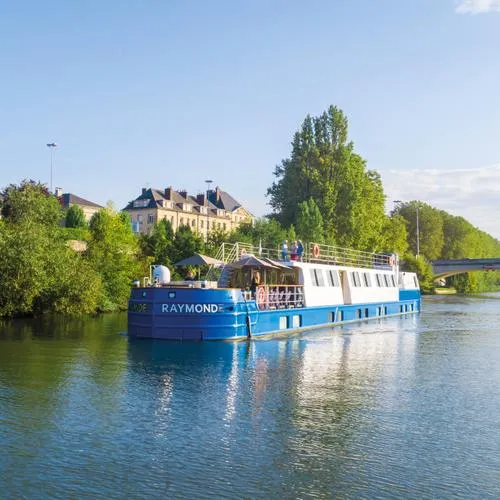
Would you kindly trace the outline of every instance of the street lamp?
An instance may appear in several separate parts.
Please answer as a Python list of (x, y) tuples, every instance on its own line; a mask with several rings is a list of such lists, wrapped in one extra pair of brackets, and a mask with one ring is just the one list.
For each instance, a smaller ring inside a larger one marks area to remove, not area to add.
[(50, 191), (52, 194), (53, 176), (53, 150), (59, 146), (54, 142), (51, 143), (47, 143), (46, 145), (50, 150)]
[[(420, 252), (419, 231), (419, 207), (420, 206), (416, 205), (416, 237), (417, 248), (416, 256), (418, 259)], [(393, 203), (398, 205), (403, 203), (402, 202), (401, 200), (393, 200)]]
[(207, 219), (206, 224), (207, 222), (206, 233), (206, 239), (208, 243), (209, 223), (209, 194), (211, 185), (213, 181), (209, 179), (204, 181), (207, 185), (206, 199), (207, 215)]

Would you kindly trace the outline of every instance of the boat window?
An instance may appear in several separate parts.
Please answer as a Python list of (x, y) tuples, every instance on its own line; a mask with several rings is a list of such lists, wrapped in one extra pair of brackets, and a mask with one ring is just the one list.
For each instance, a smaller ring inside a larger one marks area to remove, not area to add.
[(384, 285), (380, 274), (377, 273), (376, 276), (377, 286), (379, 287), (383, 287)]
[(329, 285), (333, 287), (338, 287), (341, 285), (340, 284), (337, 271), (333, 270), (329, 270), (327, 273)]
[(361, 285), (360, 277), (358, 272), (351, 272), (352, 282), (353, 280), (353, 285), (356, 287), (360, 287)]
[(414, 283), (416, 288), (418, 288), (419, 287), (417, 278), (415, 277), (417, 276), (413, 276)]
[(315, 270), (314, 269), (310, 269), (310, 274), (313, 287), (314, 286), (318, 286), (316, 278)]
[(393, 275), (390, 276), (390, 277), (392, 284), (393, 287), (396, 287), (395, 280)]
[(364, 283), (366, 287), (371, 287), (371, 279), (369, 274), (365, 272), (364, 274), (363, 272)]
[(316, 278), (317, 286), (324, 287), (325, 285), (324, 277), (323, 272), (321, 269), (315, 269)]
[(384, 274), (384, 279), (386, 287), (390, 287), (388, 275), (386, 274)]

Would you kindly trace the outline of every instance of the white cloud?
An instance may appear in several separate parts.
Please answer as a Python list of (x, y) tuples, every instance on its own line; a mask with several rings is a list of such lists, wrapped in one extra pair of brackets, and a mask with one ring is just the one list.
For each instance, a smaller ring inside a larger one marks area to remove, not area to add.
[(392, 209), (392, 200), (408, 201), (413, 200), (420, 200), (454, 215), (462, 216), (474, 225), (500, 240), (500, 164), (474, 169), (448, 170), (424, 169), (381, 171), (384, 189), (387, 195), (388, 207)]
[(500, 0), (460, 0), (459, 4), (456, 7), (456, 12), (464, 14), (469, 13), (474, 14), (492, 12), (496, 11), (500, 13)]

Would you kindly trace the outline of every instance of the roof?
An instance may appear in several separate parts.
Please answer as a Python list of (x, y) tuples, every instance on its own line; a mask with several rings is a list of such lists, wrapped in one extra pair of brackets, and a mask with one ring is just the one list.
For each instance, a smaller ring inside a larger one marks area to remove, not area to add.
[[(163, 208), (163, 200), (171, 201), (173, 205), (169, 210), (177, 210), (182, 211), (182, 205), (187, 203), (192, 205), (195, 210), (202, 206), (207, 206), (207, 205), (198, 203), (196, 197), (186, 193), (186, 198), (178, 191), (171, 189), (170, 194), (170, 198), (166, 198), (165, 190), (151, 188), (143, 190), (142, 194), (128, 203), (124, 210), (128, 210), (150, 208)], [(231, 213), (242, 205), (226, 192), (216, 188), (216, 191), (208, 191), (208, 208), (215, 214), (216, 209), (223, 209)], [(141, 207), (134, 206), (134, 203), (139, 200), (149, 200), (149, 203)], [(217, 191), (219, 194), (219, 199), (217, 202)]]
[(64, 193), (61, 197), (64, 207), (68, 207), (71, 205), (76, 205), (92, 207), (99, 208), (103, 208), (102, 206), (90, 201), (75, 195), (71, 193)]

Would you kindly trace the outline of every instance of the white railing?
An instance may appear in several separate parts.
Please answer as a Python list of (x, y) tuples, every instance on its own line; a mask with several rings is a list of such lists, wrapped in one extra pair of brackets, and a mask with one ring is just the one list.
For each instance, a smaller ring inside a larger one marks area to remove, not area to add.
[(304, 307), (304, 295), (303, 286), (281, 285), (260, 285), (256, 291), (256, 299), (259, 310), (263, 310), (284, 309)]
[(352, 249), (348, 249), (329, 245), (314, 243), (309, 243), (308, 251), (305, 259), (309, 262), (323, 263), (327, 264), (376, 269), (391, 269), (397, 264), (397, 256), (393, 255), (379, 254), (371, 253)]
[[(316, 243), (311, 242), (305, 245), (305, 252), (301, 259), (305, 262), (318, 263), (375, 269), (393, 269), (397, 264), (397, 256), (393, 255), (379, 254), (344, 248), (336, 246)], [(237, 242), (235, 243), (223, 243), (218, 250), (215, 258), (225, 263), (233, 262), (238, 260), (248, 254), (252, 254), (260, 258), (268, 258), (282, 262), (282, 250), (281, 246), (277, 248), (267, 248), (247, 243)], [(207, 280), (214, 280), (217, 275), (217, 267), (211, 265), (206, 277)], [(298, 260), (298, 255), (291, 253), (290, 246), (287, 251), (287, 261), (292, 260)]]

